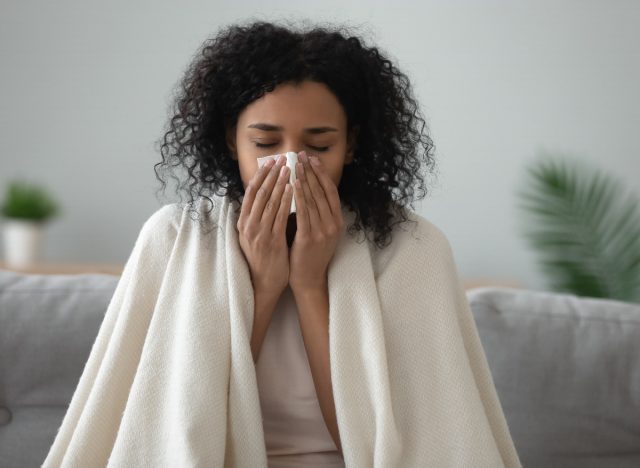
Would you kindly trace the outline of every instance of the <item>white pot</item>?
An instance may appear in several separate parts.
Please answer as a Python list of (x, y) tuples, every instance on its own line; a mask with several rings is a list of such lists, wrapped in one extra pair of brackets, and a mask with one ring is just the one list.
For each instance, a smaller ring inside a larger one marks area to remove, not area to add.
[(42, 250), (43, 222), (11, 218), (4, 218), (2, 225), (3, 229), (4, 245), (4, 256), (7, 266), (20, 268), (28, 266), (35, 263), (40, 260)]

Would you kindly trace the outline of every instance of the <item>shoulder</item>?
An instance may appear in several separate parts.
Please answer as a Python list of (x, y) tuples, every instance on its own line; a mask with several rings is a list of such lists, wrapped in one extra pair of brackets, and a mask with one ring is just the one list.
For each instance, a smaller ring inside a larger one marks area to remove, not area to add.
[(165, 204), (152, 213), (143, 224), (149, 229), (154, 229), (160, 227), (170, 227), (177, 228), (183, 213), (186, 209), (186, 205), (177, 202), (175, 203)]
[(453, 252), (449, 241), (443, 230), (428, 218), (406, 207), (403, 209), (407, 220), (393, 226), (390, 244), (382, 249), (371, 247), (372, 258), (377, 275), (382, 274), (392, 265), (409, 269), (414, 266), (418, 268), (450, 268), (453, 264)]
[(188, 229), (191, 225), (202, 222), (207, 226), (214, 224), (221, 219), (221, 214), (227, 212), (229, 200), (216, 195), (208, 199), (201, 197), (191, 201), (166, 204), (154, 211), (145, 221), (141, 229), (145, 234), (162, 235), (174, 238), (180, 230)]
[(186, 204), (177, 202), (164, 205), (154, 211), (144, 222), (140, 230), (139, 238), (149, 238), (159, 240), (174, 240), (180, 228), (183, 216), (187, 208)]
[(404, 236), (412, 238), (404, 240), (411, 245), (420, 248), (438, 251), (447, 250), (451, 251), (451, 247), (447, 237), (443, 230), (432, 221), (414, 211), (407, 209), (406, 211), (408, 215), (409, 221), (404, 227), (409, 233)]

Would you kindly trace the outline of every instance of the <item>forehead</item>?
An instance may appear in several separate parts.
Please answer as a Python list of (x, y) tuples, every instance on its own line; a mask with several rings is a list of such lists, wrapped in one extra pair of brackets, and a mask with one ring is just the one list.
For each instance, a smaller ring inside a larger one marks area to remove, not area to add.
[(337, 126), (341, 129), (346, 123), (346, 116), (342, 107), (337, 98), (325, 84), (308, 81), (297, 85), (289, 84), (280, 84), (272, 91), (267, 93), (251, 103), (243, 110), (238, 119), (240, 126), (244, 128), (248, 125), (257, 122), (265, 122), (285, 126), (305, 126), (319, 124)]

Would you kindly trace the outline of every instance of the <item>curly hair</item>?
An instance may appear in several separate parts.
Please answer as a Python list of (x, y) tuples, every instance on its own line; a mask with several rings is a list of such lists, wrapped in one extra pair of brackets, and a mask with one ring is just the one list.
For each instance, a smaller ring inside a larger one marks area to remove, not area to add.
[(172, 105), (171, 114), (164, 136), (157, 143), (163, 160), (154, 166), (157, 178), (166, 188), (166, 181), (158, 174), (175, 168), (186, 169), (187, 177), (181, 185), (178, 177), (171, 175), (179, 184), (177, 190), (185, 190), (190, 197), (191, 210), (195, 212), (194, 199), (203, 197), (214, 203), (206, 194), (228, 195), (239, 209), (244, 190), (237, 161), (233, 159), (225, 138), (226, 128), (235, 126), (239, 115), (245, 107), (282, 83), (298, 83), (307, 80), (323, 83), (333, 92), (344, 109), (347, 119), (347, 128), (359, 127), (352, 164), (345, 165), (338, 188), (340, 199), (357, 216), (349, 231), (373, 231), (375, 245), (382, 248), (389, 243), (393, 225), (408, 220), (406, 206), (427, 195), (424, 180), (425, 170), (434, 169), (433, 145), (407, 77), (376, 47), (367, 47), (362, 39), (350, 34), (347, 27), (313, 26), (307, 30), (263, 21), (253, 21), (246, 24), (232, 24), (205, 41), (188, 67)]

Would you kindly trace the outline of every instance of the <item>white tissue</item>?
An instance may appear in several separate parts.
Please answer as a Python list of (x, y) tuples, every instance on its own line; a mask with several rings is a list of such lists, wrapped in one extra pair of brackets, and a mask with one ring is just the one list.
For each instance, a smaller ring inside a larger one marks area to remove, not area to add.
[[(290, 170), (289, 181), (293, 190), (294, 186), (293, 185), (296, 179), (296, 164), (298, 161), (298, 154), (294, 152), (288, 152), (284, 154), (287, 158), (286, 165)], [(257, 159), (259, 168), (263, 166), (268, 160), (273, 159), (275, 162), (282, 153), (261, 157)], [(295, 197), (292, 197), (290, 210), (290, 214), (296, 212)]]

